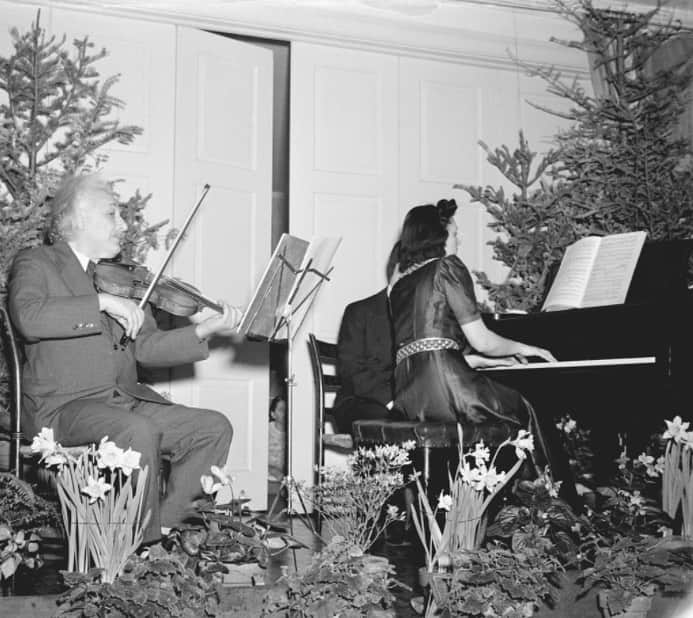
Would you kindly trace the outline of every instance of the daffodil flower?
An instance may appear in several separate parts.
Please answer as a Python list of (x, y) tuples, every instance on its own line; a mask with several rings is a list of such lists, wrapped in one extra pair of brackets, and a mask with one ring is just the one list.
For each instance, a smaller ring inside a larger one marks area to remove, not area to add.
[(112, 488), (111, 484), (107, 483), (103, 477), (100, 477), (96, 480), (89, 476), (87, 486), (81, 489), (81, 492), (89, 496), (90, 496), (89, 503), (91, 504), (98, 500), (104, 499), (106, 494)]
[(672, 421), (665, 420), (667, 428), (662, 437), (664, 440), (671, 439), (678, 443), (683, 441), (687, 441), (688, 437), (686, 433), (690, 424), (689, 422), (683, 422), (681, 417), (677, 415)]
[(214, 494), (222, 487), (221, 483), (215, 483), (213, 477), (208, 475), (202, 475), (200, 479), (203, 491), (207, 494)]
[(438, 509), (446, 511), (450, 511), (453, 505), (452, 496), (445, 494), (441, 491), (438, 501)]
[(43, 427), (39, 433), (33, 439), (31, 446), (32, 453), (41, 453), (41, 459), (43, 460), (54, 453), (58, 445), (57, 444), (54, 439), (54, 434), (53, 429)]
[(107, 467), (112, 471), (121, 466), (123, 458), (124, 451), (111, 441), (107, 441), (107, 437), (104, 437), (101, 441), (97, 453), (97, 464), (98, 468), (102, 469)]
[(510, 442), (511, 445), (515, 446), (515, 452), (518, 459), (525, 459), (527, 455), (526, 451), (534, 451), (534, 439), (531, 433), (523, 429), (519, 429), (516, 439)]
[(128, 448), (127, 451), (123, 452), (120, 463), (120, 466), (125, 476), (129, 476), (133, 470), (140, 468), (141, 453)]
[(235, 479), (231, 475), (231, 469), (226, 465), (221, 468), (213, 465), (210, 469), (213, 475), (217, 477), (222, 485), (227, 485), (229, 486), (233, 484)]

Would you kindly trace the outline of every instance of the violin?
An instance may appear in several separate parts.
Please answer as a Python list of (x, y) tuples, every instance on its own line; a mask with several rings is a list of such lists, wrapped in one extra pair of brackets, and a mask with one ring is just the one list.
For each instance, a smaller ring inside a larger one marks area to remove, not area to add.
[[(132, 299), (142, 300), (151, 285), (154, 275), (148, 268), (135, 262), (123, 261), (101, 260), (95, 264), (94, 277), (94, 284), (98, 291)], [(222, 314), (223, 307), (202, 295), (197, 288), (179, 279), (160, 275), (147, 300), (157, 307), (174, 315), (187, 317), (196, 313), (206, 306)]]

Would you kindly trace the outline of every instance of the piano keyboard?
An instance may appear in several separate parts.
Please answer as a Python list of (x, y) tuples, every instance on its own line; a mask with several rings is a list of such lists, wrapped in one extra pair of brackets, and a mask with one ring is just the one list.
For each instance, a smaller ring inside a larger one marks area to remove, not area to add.
[(650, 365), (656, 363), (656, 356), (646, 356), (644, 357), (630, 357), (620, 358), (598, 359), (576, 360), (550, 362), (546, 361), (538, 362), (532, 362), (525, 364), (520, 364), (478, 369), (482, 371), (528, 370), (547, 369), (562, 369), (592, 367), (625, 366), (628, 365)]

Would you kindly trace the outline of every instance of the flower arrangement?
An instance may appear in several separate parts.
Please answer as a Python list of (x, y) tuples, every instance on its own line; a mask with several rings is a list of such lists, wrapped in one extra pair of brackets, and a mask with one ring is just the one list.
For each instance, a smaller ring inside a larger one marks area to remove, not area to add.
[[(459, 441), (459, 462), (454, 476), (449, 477), (450, 494), (441, 493), (437, 507), (433, 509), (420, 482), (417, 477), (418, 499), (421, 515), (412, 507), (413, 523), (425, 550), (427, 571), (432, 572), (436, 566), (443, 568), (450, 564), (450, 556), (462, 550), (473, 550), (479, 547), (485, 535), (486, 514), (489, 504), (520, 468), (534, 447), (532, 434), (521, 429), (514, 440), (508, 438), (498, 446), (492, 458), (489, 449), (482, 441), (476, 444), (473, 450), (465, 453), (461, 426), (458, 425)], [(499, 454), (505, 447), (514, 447), (516, 458), (514, 465), (506, 472), (497, 472), (496, 461)], [(442, 530), (438, 523), (438, 514), (441, 510), (445, 512), (445, 523)], [(426, 523), (431, 534), (428, 538), (425, 531)]]
[[(149, 519), (149, 514), (141, 511), (148, 468), (140, 469), (140, 454), (128, 448), (126, 452), (104, 437), (98, 447), (92, 445), (85, 450), (74, 451), (55, 442), (52, 429), (44, 428), (33, 440), (31, 447), (33, 452), (41, 454), (41, 460), (47, 467), (56, 469), (57, 487), (68, 544), (68, 571), (87, 572), (91, 566), (99, 569), (102, 582), (111, 583), (121, 574), (128, 559), (141, 544), (145, 527)], [(136, 480), (131, 473), (137, 471)]]
[(321, 514), (329, 531), (345, 540), (348, 545), (360, 548), (364, 553), (368, 550), (384, 530), (394, 521), (404, 521), (405, 515), (394, 505), (385, 506), (395, 493), (406, 485), (403, 469), (410, 464), (409, 452), (414, 446), (413, 441), (400, 445), (375, 446), (371, 449), (362, 447), (350, 455), (345, 468), (325, 467), (319, 469), (319, 483), (311, 488), (304, 484), (294, 483), (295, 488), (306, 502)]
[(693, 539), (693, 431), (686, 431), (691, 423), (682, 421), (681, 416), (677, 416), (671, 421), (666, 421), (667, 428), (662, 437), (667, 442), (664, 456), (662, 480), (662, 508), (671, 518), (675, 518), (680, 504), (682, 525), (681, 532), (682, 537)]

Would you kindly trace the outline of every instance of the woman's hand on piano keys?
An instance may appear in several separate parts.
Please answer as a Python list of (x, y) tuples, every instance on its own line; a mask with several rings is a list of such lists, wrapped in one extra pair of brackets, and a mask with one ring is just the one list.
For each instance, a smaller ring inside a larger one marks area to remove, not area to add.
[(465, 359), (470, 367), (474, 369), (484, 369), (505, 366), (510, 366), (515, 365), (521, 362), (520, 360), (513, 356), (497, 357), (490, 357), (478, 354), (465, 354)]
[(527, 364), (529, 358), (533, 358), (548, 362), (557, 362), (557, 360), (550, 351), (534, 346), (522, 344), (520, 352), (515, 355), (520, 363)]

